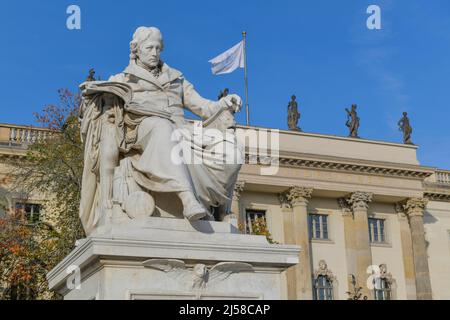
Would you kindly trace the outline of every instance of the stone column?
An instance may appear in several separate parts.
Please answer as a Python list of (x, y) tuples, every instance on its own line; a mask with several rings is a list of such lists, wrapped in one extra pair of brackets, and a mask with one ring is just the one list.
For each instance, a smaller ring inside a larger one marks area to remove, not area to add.
[(310, 249), (308, 218), (308, 212), (307, 208), (308, 202), (312, 195), (313, 188), (293, 187), (288, 190), (286, 195), (287, 199), (292, 207), (293, 217), (292, 231), (294, 235), (295, 244), (301, 246), (300, 257), (300, 263), (295, 267), (296, 273), (296, 279), (297, 283), (296, 290), (297, 300), (312, 300), (313, 296), (312, 291), (312, 273)]
[(406, 204), (404, 206), (405, 212), (408, 217), (411, 231), (412, 246), (413, 250), (415, 275), (416, 279), (416, 284), (417, 300), (428, 300), (432, 299), (432, 293), (428, 262), (428, 257), (426, 249), (426, 244), (424, 227), (423, 222), (424, 211), (427, 204), (428, 200), (419, 198), (412, 198), (407, 200)]
[(372, 265), (372, 257), (370, 243), (368, 221), (368, 210), (369, 204), (372, 200), (372, 194), (364, 192), (356, 192), (350, 195), (347, 201), (351, 205), (353, 213), (354, 225), (355, 254), (356, 264), (355, 262), (357, 286), (362, 287), (362, 294), (372, 300), (373, 296), (373, 292), (367, 288), (367, 280), (369, 276), (367, 272), (368, 267)]
[(398, 219), (400, 227), (400, 231), (403, 261), (405, 278), (406, 292), (406, 296), (408, 300), (417, 300), (416, 291), (416, 282), (414, 266), (414, 258), (412, 242), (411, 233), (407, 215), (405, 213), (404, 206), (400, 204), (396, 204), (396, 211), (398, 215)]
[(240, 206), (239, 202), (241, 195), (244, 190), (245, 186), (245, 182), (243, 181), (237, 181), (235, 185), (232, 200), (231, 206), (231, 210), (232, 214), (236, 216), (239, 219), (241, 219)]
[(234, 186), (232, 197), (231, 201), (228, 201), (226, 205), (219, 207), (218, 217), (218, 221), (222, 221), (230, 223), (238, 229), (241, 222), (246, 220), (241, 217), (240, 206), (239, 202), (241, 194), (244, 189), (245, 185), (245, 181), (238, 181)]
[[(283, 222), (283, 226), (284, 244), (296, 245), (294, 230), (294, 216), (291, 204), (287, 198), (287, 192), (281, 194), (279, 194), (279, 198), (281, 206), (282, 212)], [(286, 278), (287, 300), (293, 300), (297, 299), (296, 286), (297, 288), (296, 271), (296, 267), (292, 267), (286, 270)]]
[[(353, 214), (352, 209), (348, 202), (346, 198), (341, 198), (337, 200), (341, 209), (344, 222), (344, 227), (345, 249), (346, 253), (347, 273), (349, 275), (357, 275), (356, 264), (356, 260), (357, 252), (355, 235), (354, 226)], [(348, 279), (348, 290), (346, 291), (352, 292), (353, 288), (353, 284), (351, 282), (351, 277), (347, 277)]]

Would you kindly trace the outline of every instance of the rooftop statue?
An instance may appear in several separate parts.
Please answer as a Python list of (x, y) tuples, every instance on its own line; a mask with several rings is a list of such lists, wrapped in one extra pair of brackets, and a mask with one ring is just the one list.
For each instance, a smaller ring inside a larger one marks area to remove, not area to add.
[(298, 111), (298, 104), (296, 100), (296, 96), (292, 94), (291, 100), (288, 105), (288, 124), (289, 130), (297, 131), (301, 131), (301, 130), (298, 126), (298, 122), (300, 118), (300, 114)]
[(404, 144), (413, 144), (411, 140), (411, 137), (413, 130), (410, 124), (410, 121), (407, 115), (407, 112), (403, 112), (403, 116), (398, 123), (399, 129), (399, 130), (403, 132), (403, 140)]
[(345, 109), (347, 113), (348, 117), (346, 124), (346, 125), (349, 129), (349, 137), (358, 138), (359, 138), (358, 134), (358, 130), (360, 125), (360, 118), (358, 117), (356, 109), (357, 109), (357, 105), (353, 104), (351, 108), (351, 110)]
[(89, 81), (93, 81), (97, 80), (95, 78), (95, 68), (94, 70), (93, 68), (89, 70), (89, 74), (87, 78), (86, 77), (86, 81), (91, 82)]
[[(213, 219), (210, 208), (223, 206), (229, 203), (242, 161), (224, 161), (230, 151), (236, 152), (236, 160), (243, 156), (243, 152), (234, 135), (234, 113), (241, 109), (241, 98), (233, 93), (225, 96), (218, 101), (212, 101), (201, 97), (181, 72), (169, 66), (160, 59), (164, 46), (161, 31), (153, 27), (139, 27), (134, 34), (130, 46), (131, 51), (129, 64), (124, 71), (111, 77), (106, 81), (96, 81), (86, 82), (81, 85), (83, 100), (81, 108), (81, 133), (85, 143), (84, 168), (79, 215), (88, 236), (111, 213), (114, 206), (119, 206), (130, 219), (144, 211), (149, 215), (153, 214), (155, 207), (153, 192), (177, 195), (183, 206), (183, 217), (189, 220)], [(200, 134), (193, 124), (184, 119), (184, 108), (204, 119)], [(180, 157), (185, 161), (190, 151), (201, 158), (201, 163), (176, 160)], [(206, 134), (209, 125), (225, 134), (226, 138)], [(219, 153), (217, 146), (223, 146), (227, 152)]]
[(218, 101), (219, 100), (227, 96), (228, 96), (229, 92), (229, 90), (230, 89), (226, 88), (222, 91), (221, 90), (218, 97)]

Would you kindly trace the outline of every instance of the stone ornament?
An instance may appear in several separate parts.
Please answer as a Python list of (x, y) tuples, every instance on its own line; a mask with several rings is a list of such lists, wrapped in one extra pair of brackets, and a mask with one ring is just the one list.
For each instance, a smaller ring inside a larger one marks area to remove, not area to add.
[(219, 263), (209, 268), (203, 264), (197, 264), (193, 266), (192, 270), (187, 267), (184, 261), (173, 259), (151, 259), (142, 263), (145, 267), (163, 271), (171, 278), (179, 283), (183, 286), (189, 286), (190, 288), (199, 290), (206, 289), (207, 286), (219, 282), (224, 281), (229, 278), (232, 274), (237, 273), (245, 272), (249, 273), (254, 272), (254, 268), (250, 264), (238, 262), (225, 262)]
[(393, 278), (391, 273), (387, 271), (387, 265), (385, 264), (381, 264), (380, 266), (379, 264), (380, 271), (380, 275), (378, 276), (382, 279), (386, 280), (389, 285), (392, 285), (393, 281)]
[(425, 198), (410, 198), (412, 199), (408, 199), (404, 205), (405, 212), (408, 217), (417, 217), (415, 216), (423, 217), (424, 213), (424, 211), (429, 201)]
[(233, 200), (238, 201), (240, 200), (241, 195), (244, 190), (245, 186), (245, 182), (243, 181), (237, 181), (235, 185), (233, 195)]
[(372, 193), (364, 192), (353, 192), (347, 200), (347, 202), (351, 205), (353, 210), (367, 210), (369, 206), (369, 203), (372, 202), (373, 195)]
[(342, 213), (344, 216), (348, 216), (352, 215), (352, 210), (350, 205), (348, 201), (348, 199), (344, 198), (337, 198), (338, 204), (342, 211)]
[(280, 202), (281, 208), (286, 209), (292, 209), (292, 206), (290, 202), (287, 197), (287, 192), (283, 192), (278, 194), (278, 198)]
[(291, 206), (302, 205), (303, 205), (307, 204), (312, 195), (313, 191), (313, 188), (300, 187), (296, 186), (295, 187), (291, 187), (286, 193), (286, 197), (289, 202), (290, 202)]
[(318, 269), (315, 270), (314, 274), (314, 278), (316, 279), (320, 276), (324, 276), (328, 278), (328, 279), (333, 282), (337, 279), (336, 278), (331, 270), (328, 269), (328, 266), (325, 260), (320, 260), (318, 264)]
[(405, 212), (404, 203), (400, 203), (402, 202), (398, 203), (397, 203), (394, 205), (396, 213), (397, 213), (399, 218), (402, 219), (406, 219), (407, 217), (406, 213)]

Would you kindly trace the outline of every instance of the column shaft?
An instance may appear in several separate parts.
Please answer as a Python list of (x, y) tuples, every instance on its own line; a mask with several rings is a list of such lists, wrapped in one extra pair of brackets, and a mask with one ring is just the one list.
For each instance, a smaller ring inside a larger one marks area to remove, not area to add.
[(416, 283), (414, 265), (414, 258), (412, 243), (411, 232), (408, 220), (401, 206), (397, 206), (397, 210), (400, 228), (401, 243), (402, 249), (402, 253), (404, 269), (406, 290), (406, 296), (408, 300), (417, 300), (416, 291)]
[(367, 213), (367, 209), (359, 209), (354, 211), (354, 228), (355, 232), (356, 254), (356, 276), (358, 283), (358, 285), (362, 287), (362, 293), (370, 299), (373, 295), (367, 286), (367, 280), (369, 276), (367, 272), (368, 267), (372, 265), (372, 259), (369, 235), (368, 218)]
[(361, 293), (369, 299), (373, 299), (373, 292), (367, 287), (367, 280), (369, 276), (367, 270), (372, 264), (372, 258), (369, 234), (368, 217), (368, 210), (369, 204), (372, 200), (372, 194), (363, 192), (354, 192), (347, 201), (351, 204), (353, 211), (353, 219), (355, 243), (355, 262), (357, 286), (362, 287)]
[(308, 223), (308, 209), (307, 211), (308, 200), (311, 196), (313, 190), (310, 188), (294, 187), (288, 191), (287, 197), (291, 204), (293, 212), (293, 233), (295, 236), (295, 244), (301, 246), (300, 257), (300, 263), (295, 267), (297, 284), (296, 289), (297, 295), (297, 299), (302, 300), (312, 300), (313, 296), (312, 291), (312, 273), (309, 236)]
[(428, 257), (426, 247), (425, 232), (423, 222), (423, 216), (427, 201), (426, 199), (409, 199), (405, 206), (406, 212), (408, 216), (411, 230), (411, 234), (416, 282), (417, 300), (428, 300), (432, 299), (432, 292), (429, 272)]
[[(296, 244), (294, 232), (294, 215), (292, 209), (288, 208), (283, 208), (282, 213), (283, 211), (283, 217), (284, 239), (284, 243), (293, 245)], [(286, 275), (288, 296), (287, 296), (289, 300), (293, 300), (297, 299), (297, 293), (296, 289), (297, 285), (296, 276), (296, 270), (295, 266), (290, 268), (286, 271)]]

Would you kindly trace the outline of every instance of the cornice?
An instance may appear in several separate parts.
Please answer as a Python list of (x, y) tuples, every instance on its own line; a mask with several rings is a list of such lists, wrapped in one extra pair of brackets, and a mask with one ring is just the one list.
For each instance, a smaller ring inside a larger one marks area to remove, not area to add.
[[(305, 154), (294, 156), (287, 154), (280, 154), (278, 159), (280, 167), (306, 168), (341, 172), (358, 173), (382, 176), (403, 177), (422, 180), (434, 174), (436, 168), (405, 164), (398, 164), (387, 162), (379, 162), (363, 160), (359, 160), (336, 157), (321, 156)], [(246, 154), (246, 164), (251, 164), (266, 165), (269, 163), (276, 163), (274, 158)]]
[(450, 185), (446, 184), (431, 182), (425, 182), (424, 185), (424, 197), (430, 199), (428, 200), (437, 201), (441, 201), (450, 202)]
[(237, 125), (236, 128), (241, 129), (248, 129), (270, 131), (277, 131), (281, 134), (286, 135), (290, 135), (311, 137), (336, 140), (345, 141), (351, 141), (359, 143), (372, 144), (391, 146), (393, 146), (408, 149), (418, 149), (418, 145), (414, 145), (399, 143), (391, 142), (379, 140), (373, 140), (341, 136), (316, 133), (312, 133), (300, 131), (296, 131), (274, 128), (265, 127), (257, 126), (253, 126)]
[(446, 193), (429, 192), (427, 191), (425, 192), (424, 193), (424, 197), (432, 201), (439, 201), (450, 202), (450, 194)]

